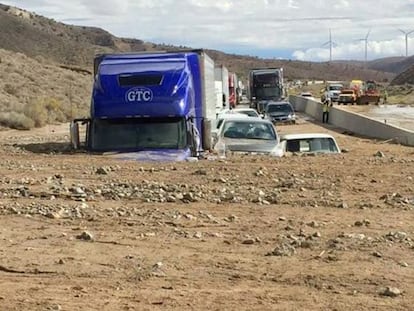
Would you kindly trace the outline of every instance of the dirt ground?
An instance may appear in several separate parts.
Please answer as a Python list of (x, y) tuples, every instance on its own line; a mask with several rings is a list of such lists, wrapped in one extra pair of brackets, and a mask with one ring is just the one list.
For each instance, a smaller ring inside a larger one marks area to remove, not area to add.
[(271, 158), (260, 156), (231, 156), (224, 161), (203, 161), (187, 163), (139, 163), (83, 153), (71, 153), (67, 148), (67, 125), (53, 126), (25, 132), (0, 131), (0, 310), (291, 310), (412, 310), (414, 302), (414, 149), (407, 147), (342, 134), (339, 130), (303, 121), (296, 125), (278, 127), (279, 133), (300, 132), (328, 132), (333, 134), (345, 152), (334, 156), (293, 156), (281, 158)]

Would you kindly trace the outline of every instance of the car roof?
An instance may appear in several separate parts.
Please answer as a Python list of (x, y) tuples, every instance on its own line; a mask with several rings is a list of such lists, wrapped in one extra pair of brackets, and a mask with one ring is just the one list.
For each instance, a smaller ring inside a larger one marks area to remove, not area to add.
[[(248, 117), (248, 115), (245, 119), (245, 117), (237, 118), (231, 118), (231, 121), (236, 121), (247, 122), (251, 123), (252, 122), (257, 122), (269, 124), (274, 125), (269, 120), (263, 119), (259, 117)], [(228, 120), (227, 117), (225, 121)]]
[(226, 119), (233, 119), (252, 118), (248, 116), (248, 115), (240, 113), (223, 113), (218, 115), (217, 120)]
[(269, 100), (268, 105), (287, 105), (285, 104), (291, 105), (290, 102), (286, 101), (270, 101)]
[(241, 111), (252, 111), (256, 112), (256, 110), (252, 108), (235, 108), (231, 111), (236, 111), (234, 112)]
[(293, 134), (287, 134), (281, 135), (281, 140), (292, 140), (301, 139), (320, 138), (330, 138), (334, 139), (334, 137), (332, 135), (324, 133), (297, 133)]

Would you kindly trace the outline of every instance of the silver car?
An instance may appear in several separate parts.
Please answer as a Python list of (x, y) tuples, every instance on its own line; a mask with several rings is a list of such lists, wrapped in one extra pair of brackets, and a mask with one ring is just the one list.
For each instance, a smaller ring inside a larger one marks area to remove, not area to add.
[(279, 144), (279, 137), (273, 125), (270, 121), (259, 118), (251, 117), (246, 118), (233, 118), (224, 120), (216, 134), (214, 150), (222, 149), (224, 144), (226, 150), (234, 152), (267, 154), (277, 156), (281, 156), (283, 153)]

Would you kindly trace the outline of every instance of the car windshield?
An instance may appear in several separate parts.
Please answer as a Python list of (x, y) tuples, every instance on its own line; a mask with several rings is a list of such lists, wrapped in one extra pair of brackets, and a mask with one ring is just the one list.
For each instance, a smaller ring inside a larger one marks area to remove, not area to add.
[(308, 139), (291, 139), (287, 140), (286, 146), (286, 150), (290, 152), (324, 152), (328, 153), (331, 152), (335, 153), (338, 152), (337, 146), (332, 138), (310, 138)]
[(312, 94), (306, 93), (301, 94), (302, 97), (312, 97)]
[(187, 140), (186, 129), (186, 123), (184, 118), (150, 118), (146, 119), (138, 118), (132, 119), (112, 119), (96, 120), (92, 125), (93, 134), (92, 146), (92, 150), (109, 150), (113, 151), (132, 150), (142, 150), (147, 148), (170, 149), (181, 149), (185, 148)]
[(333, 86), (329, 86), (329, 90), (332, 91), (341, 90), (342, 86), (338, 85), (331, 85)]
[(271, 123), (263, 122), (253, 122), (233, 121), (227, 120), (223, 126), (222, 135), (227, 138), (246, 139), (274, 140), (277, 139), (275, 131)]
[(353, 94), (353, 91), (352, 90), (348, 90), (346, 91), (342, 91), (341, 94)]
[(278, 112), (279, 113), (292, 113), (293, 111), (292, 107), (288, 104), (279, 104), (275, 105), (269, 104), (266, 109), (267, 112), (270, 113)]

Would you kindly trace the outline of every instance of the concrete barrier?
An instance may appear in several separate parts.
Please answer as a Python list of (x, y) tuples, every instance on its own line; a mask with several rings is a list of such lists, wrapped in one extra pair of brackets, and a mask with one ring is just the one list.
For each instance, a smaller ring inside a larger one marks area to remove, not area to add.
[[(329, 123), (333, 125), (359, 135), (377, 139), (388, 140), (392, 139), (404, 145), (414, 146), (414, 131), (412, 131), (388, 124), (382, 122), (357, 113), (347, 111), (333, 107), (331, 107), (329, 117)], [(317, 101), (298, 96), (289, 96), (289, 100), (296, 111), (304, 112), (306, 114), (318, 120), (322, 120), (322, 103)]]

